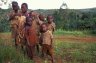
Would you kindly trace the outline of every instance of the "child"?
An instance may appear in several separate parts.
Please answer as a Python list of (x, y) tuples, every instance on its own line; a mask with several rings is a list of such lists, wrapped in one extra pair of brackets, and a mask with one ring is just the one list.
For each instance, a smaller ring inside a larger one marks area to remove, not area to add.
[(18, 31), (17, 33), (18, 25), (18, 16), (20, 15), (19, 11), (19, 7), (17, 2), (13, 1), (12, 3), (12, 7), (13, 11), (11, 13), (10, 11), (9, 17), (10, 23), (11, 27), (10, 25), (12, 33), (12, 37), (15, 41), (15, 45), (17, 49), (18, 44), (17, 37)]
[(40, 34), (39, 29), (40, 25), (39, 24), (39, 20), (37, 12), (33, 11), (32, 10), (29, 14), (29, 15), (32, 19), (32, 29), (33, 27), (36, 32), (37, 36), (38, 39), (37, 40), (37, 50), (39, 53), (39, 36)]
[(45, 20), (45, 16), (41, 14), (39, 16), (39, 25), (42, 25), (43, 24)]
[(36, 31), (32, 26), (32, 18), (31, 17), (27, 17), (26, 20), (25, 33), (25, 35), (27, 43), (26, 45), (27, 49), (27, 54), (30, 59), (33, 59), (34, 55), (35, 47), (37, 43), (37, 38), (38, 40), (37, 36)]
[(28, 11), (28, 7), (27, 3), (23, 3), (21, 6), (21, 10), (22, 16), (28, 17), (29, 16)]
[(48, 17), (47, 15), (47, 22), (48, 20), (47, 24), (48, 30), (49, 30), (53, 33), (55, 30), (55, 23), (52, 21), (54, 21), (53, 16), (49, 15)]
[(53, 42), (52, 44), (53, 40), (53, 36), (51, 32), (47, 29), (47, 26), (44, 22), (41, 26), (42, 34), (41, 35), (42, 39), (41, 37), (42, 43), (42, 54), (45, 55), (46, 54), (51, 56), (51, 59), (52, 63), (54, 62), (53, 53), (53, 44), (52, 46)]

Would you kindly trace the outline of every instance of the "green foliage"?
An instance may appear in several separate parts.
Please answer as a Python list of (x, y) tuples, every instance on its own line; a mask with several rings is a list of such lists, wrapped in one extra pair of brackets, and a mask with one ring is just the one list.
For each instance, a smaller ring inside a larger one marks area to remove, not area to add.
[[(48, 15), (49, 14), (53, 14), (55, 23), (56, 23), (56, 29), (61, 29), (70, 31), (77, 30), (81, 30), (81, 31), (85, 30), (89, 31), (90, 34), (96, 34), (95, 30), (96, 32), (96, 11), (95, 13), (96, 9), (94, 8), (92, 9), (81, 9), (77, 10), (73, 9), (55, 9), (51, 10), (53, 9), (47, 10), (38, 9), (40, 10), (34, 10), (36, 11), (43, 14)], [(7, 16), (7, 14), (11, 11), (8, 9), (6, 10), (0, 9), (0, 32), (6, 32), (10, 31), (9, 22), (7, 19), (8, 19)]]
[(70, 31), (61, 29), (57, 29), (54, 33), (54, 35), (59, 36), (60, 35), (64, 36), (62, 35), (66, 36), (64, 35), (75, 36), (85, 37), (88, 36), (95, 36), (95, 32), (96, 32), (95, 30), (87, 30), (79, 31), (81, 30), (75, 31), (77, 30), (72, 30)]
[(8, 12), (11, 10), (4, 10), (0, 9), (0, 32), (6, 32), (10, 31), (9, 23), (8, 20), (8, 16), (7, 18)]
[[(54, 15), (55, 19), (55, 22), (57, 26), (57, 29), (61, 29), (59, 28), (66, 30), (89, 30), (93, 31), (96, 30), (96, 12), (91, 12), (92, 10), (91, 11), (87, 11), (85, 12), (82, 10), (75, 10), (65, 9), (61, 9), (63, 10), (59, 10), (55, 11)], [(93, 32), (92, 31), (92, 33), (93, 33)], [(95, 33), (94, 32), (94, 34), (95, 34)]]

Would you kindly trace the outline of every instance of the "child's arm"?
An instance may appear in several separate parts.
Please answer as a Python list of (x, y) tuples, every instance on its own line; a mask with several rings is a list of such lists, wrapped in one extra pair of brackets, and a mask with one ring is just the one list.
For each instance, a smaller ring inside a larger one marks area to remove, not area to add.
[(26, 26), (25, 32), (26, 44), (29, 45), (29, 33), (27, 28)]
[(51, 44), (53, 47), (53, 38), (51, 38)]
[(53, 45), (53, 35), (51, 31), (50, 30), (50, 35), (51, 41), (51, 45)]
[(56, 27), (55, 23), (53, 23), (53, 32), (54, 32)]
[(9, 21), (13, 19), (14, 19), (15, 15), (13, 12), (10, 12), (9, 17)]

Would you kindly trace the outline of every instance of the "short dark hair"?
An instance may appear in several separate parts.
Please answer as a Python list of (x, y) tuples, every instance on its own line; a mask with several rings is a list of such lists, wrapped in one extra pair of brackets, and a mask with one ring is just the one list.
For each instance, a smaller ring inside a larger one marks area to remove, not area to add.
[(25, 5), (28, 10), (28, 4), (26, 3), (22, 3), (22, 5)]
[(17, 4), (18, 6), (18, 4), (16, 1), (12, 1), (12, 5)]
[(43, 24), (44, 25), (47, 27), (47, 23), (43, 23), (42, 25), (41, 23), (41, 28)]
[(53, 18), (54, 18), (53, 15), (48, 15), (47, 18), (50, 16)]

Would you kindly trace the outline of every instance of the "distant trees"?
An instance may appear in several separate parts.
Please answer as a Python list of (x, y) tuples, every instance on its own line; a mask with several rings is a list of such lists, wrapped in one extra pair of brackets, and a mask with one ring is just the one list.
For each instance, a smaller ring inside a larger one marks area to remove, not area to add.
[[(60, 28), (66, 30), (96, 30), (96, 12), (92, 12), (92, 10), (90, 11), (77, 10), (71, 9), (61, 9), (56, 11), (55, 11), (54, 15), (56, 24), (57, 25), (57, 29)], [(95, 33), (96, 33), (96, 32), (95, 31)]]
[(0, 9), (0, 32), (6, 32), (10, 31), (10, 27), (7, 15), (9, 11), (10, 10), (6, 10)]
[[(56, 9), (58, 10), (54, 9), (56, 10), (41, 10), (38, 12), (43, 12), (43, 15), (45, 12), (45, 16), (47, 14), (53, 14), (55, 20), (54, 20), (56, 24), (56, 29), (72, 30), (89, 30), (91, 34), (92, 33), (96, 33), (96, 9), (88, 11), (90, 9), (85, 10), (81, 10), (67, 9)], [(10, 31), (9, 22), (7, 19), (7, 14), (8, 14), (10, 10), (8, 9), (9, 10), (4, 10), (0, 9), (0, 32)]]

